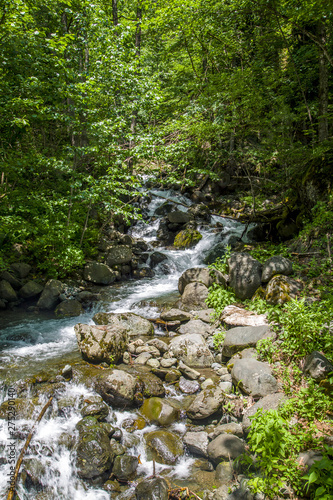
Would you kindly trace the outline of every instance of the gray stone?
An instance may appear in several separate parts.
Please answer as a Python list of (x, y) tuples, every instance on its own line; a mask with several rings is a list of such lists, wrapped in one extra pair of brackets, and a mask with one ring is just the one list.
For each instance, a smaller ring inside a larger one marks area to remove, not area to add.
[(44, 287), (40, 284), (34, 281), (29, 281), (19, 290), (19, 294), (22, 298), (27, 299), (35, 297), (41, 294), (42, 292)]
[(92, 282), (96, 284), (104, 285), (108, 285), (112, 283), (116, 280), (116, 275), (114, 271), (109, 267), (105, 264), (97, 262), (89, 262), (84, 269), (84, 279)]
[(317, 450), (308, 450), (304, 452), (303, 452), (298, 455), (297, 460), (301, 466), (306, 468), (306, 473), (308, 472), (311, 467), (316, 461), (320, 461), (323, 457), (322, 453), (321, 453)]
[(260, 287), (262, 266), (260, 262), (252, 258), (249, 254), (243, 253), (233, 253), (228, 260), (230, 283), (231, 288), (234, 290), (236, 297), (242, 300), (248, 299), (252, 297), (256, 290)]
[(269, 394), (277, 392), (278, 388), (276, 379), (272, 375), (270, 366), (266, 363), (260, 362), (254, 359), (248, 358), (235, 360), (231, 372), (233, 383), (241, 388), (246, 394), (250, 394), (254, 397), (263, 397)]
[[(110, 410), (109, 406), (105, 403), (104, 403), (102, 399), (99, 395), (100, 400), (96, 399), (98, 398), (93, 398), (89, 399), (89, 402), (86, 402), (81, 410), (81, 414), (83, 418), (84, 417), (90, 416), (95, 417), (98, 421), (102, 421), (106, 419), (109, 414)], [(91, 399), (95, 399), (95, 401), (91, 401)]]
[(185, 324), (181, 325), (178, 331), (181, 334), (199, 334), (206, 338), (213, 333), (213, 327), (210, 325), (204, 322), (199, 319), (192, 319)]
[(194, 267), (187, 270), (183, 273), (179, 279), (178, 284), (178, 289), (181, 295), (185, 292), (185, 288), (188, 284), (197, 282), (209, 287), (214, 283), (218, 283), (224, 286), (226, 285), (226, 281), (224, 276), (219, 271), (215, 270), (210, 270), (207, 268)]
[(144, 437), (146, 444), (149, 458), (154, 459), (159, 463), (170, 465), (174, 465), (180, 456), (184, 455), (184, 449), (182, 441), (177, 435), (165, 430), (160, 430), (146, 433)]
[(180, 224), (184, 224), (190, 221), (190, 215), (186, 212), (176, 210), (167, 214), (167, 217), (170, 223)]
[(210, 367), (213, 361), (213, 357), (209, 349), (207, 344), (202, 336), (198, 334), (183, 334), (185, 335), (178, 336), (172, 339), (169, 345), (170, 349), (176, 357), (190, 367)]
[(193, 394), (197, 392), (200, 388), (200, 386), (199, 382), (193, 380), (189, 380), (183, 377), (180, 377), (179, 382), (179, 387), (182, 392), (188, 394)]
[(239, 327), (233, 328), (227, 331), (225, 337), (223, 345), (223, 355), (229, 357), (233, 356), (237, 352), (249, 347), (256, 347), (258, 340), (269, 338), (274, 339), (275, 335), (273, 331), (271, 331), (269, 325), (263, 326), (257, 326)]
[(150, 478), (145, 479), (137, 485), (135, 492), (135, 496), (136, 500), (168, 500), (168, 492), (169, 488), (168, 484), (164, 478), (160, 477)]
[(150, 340), (147, 343), (147, 345), (151, 345), (155, 347), (163, 354), (168, 351), (169, 348), (165, 341), (160, 340), (162, 339), (155, 338)]
[(133, 256), (131, 247), (126, 245), (117, 245), (119, 246), (114, 246), (110, 248), (105, 260), (107, 265), (110, 266), (125, 264), (131, 261)]
[(188, 417), (194, 420), (201, 420), (206, 418), (212, 415), (220, 409), (225, 399), (224, 395), (220, 388), (216, 387), (217, 388), (209, 388), (202, 391), (196, 396), (187, 412)]
[(232, 465), (229, 461), (225, 461), (218, 464), (216, 468), (215, 479), (220, 482), (226, 484), (224, 483), (229, 483), (233, 481), (233, 469)]
[(10, 273), (9, 271), (3, 271), (0, 276), (1, 280), (4, 280), (10, 283), (12, 287), (16, 290), (19, 290), (22, 286), (22, 280), (21, 280), (14, 275), (14, 273)]
[(154, 267), (161, 263), (162, 262), (168, 259), (168, 257), (164, 254), (161, 252), (156, 251), (151, 254), (150, 259), (151, 266)]
[(306, 375), (309, 375), (318, 382), (327, 378), (328, 374), (333, 371), (333, 365), (324, 355), (317, 351), (313, 351), (305, 360), (304, 364), (303, 371)]
[(193, 317), (193, 319), (198, 319), (206, 323), (212, 323), (215, 321), (215, 317), (216, 311), (212, 308), (207, 308), (209, 309), (205, 309), (196, 311), (190, 311)]
[(198, 456), (202, 456), (206, 458), (209, 456), (207, 451), (208, 445), (208, 435), (206, 431), (193, 432), (187, 431), (183, 438), (184, 443), (187, 447), (190, 452), (191, 453)]
[(220, 389), (226, 394), (230, 394), (232, 391), (232, 382), (230, 381), (223, 381), (219, 383), (219, 385)]
[(156, 359), (151, 359), (153, 358), (149, 359), (148, 360), (146, 363), (147, 366), (149, 366), (154, 369), (158, 369), (160, 366), (160, 361)]
[(221, 461), (227, 461), (236, 459), (237, 457), (245, 452), (245, 446), (243, 441), (236, 436), (229, 434), (221, 434), (208, 444), (208, 455), (210, 460), (217, 464)]
[(41, 295), (37, 303), (37, 305), (40, 309), (51, 310), (55, 308), (59, 301), (59, 296), (64, 290), (64, 285), (58, 280), (52, 279), (47, 282)]
[(273, 393), (275, 394), (270, 394), (264, 397), (257, 402), (249, 408), (245, 410), (242, 423), (243, 432), (247, 433), (250, 429), (251, 423), (250, 417), (254, 416), (258, 409), (263, 409), (264, 412), (271, 410), (277, 410), (279, 406), (283, 404), (288, 398), (286, 397), (284, 393)]
[(97, 420), (91, 417), (86, 417), (77, 424), (77, 427), (79, 431), (79, 440), (77, 448), (77, 453), (76, 464), (78, 471), (78, 476), (85, 479), (91, 479), (100, 476), (111, 468), (114, 457), (110, 446), (110, 442), (108, 434), (105, 430), (98, 425)]
[(134, 456), (128, 455), (122, 455), (115, 458), (112, 473), (116, 476), (118, 480), (123, 481), (128, 481), (134, 478), (138, 464), (138, 458)]
[(14, 274), (17, 278), (22, 279), (26, 278), (30, 272), (32, 268), (29, 264), (23, 263), (13, 263), (12, 265), (11, 263), (10, 269)]
[(221, 434), (231, 434), (241, 438), (243, 437), (243, 430), (242, 425), (238, 424), (234, 422), (230, 422), (230, 423), (218, 425), (219, 426), (215, 427), (213, 432), (209, 434), (209, 439), (213, 440)]
[(173, 358), (162, 359), (160, 363), (163, 368), (171, 368), (171, 367), (176, 365), (177, 361), (177, 358), (171, 357)]
[(151, 358), (152, 358), (152, 354), (151, 354), (148, 352), (143, 352), (138, 355), (138, 357), (134, 360), (134, 364), (136, 364), (145, 365), (147, 361)]
[(181, 373), (187, 378), (191, 380), (195, 380), (199, 379), (201, 375), (200, 372), (197, 371), (190, 367), (186, 365), (181, 360), (178, 365), (178, 368)]
[(187, 284), (185, 288), (181, 299), (182, 301), (183, 307), (189, 310), (192, 309), (199, 309), (207, 307), (206, 304), (206, 300), (208, 297), (208, 288), (203, 284), (196, 282)]
[(83, 313), (84, 313), (84, 310), (81, 304), (78, 300), (74, 299), (63, 300), (56, 308), (55, 311), (55, 315), (58, 317), (73, 317), (78, 316)]
[(170, 369), (169, 370), (165, 377), (165, 381), (168, 383), (173, 383), (179, 380), (181, 376), (181, 372), (178, 370), (174, 368)]
[(10, 302), (14, 302), (18, 300), (17, 294), (9, 282), (5, 280), (1, 280), (0, 283), (0, 299)]
[(96, 392), (101, 395), (104, 401), (111, 406), (123, 408), (129, 407), (135, 404), (134, 398), (138, 385), (138, 379), (132, 375), (121, 370), (112, 370), (112, 372), (104, 372), (95, 378), (94, 383)]
[(161, 313), (160, 318), (164, 321), (168, 321), (166, 322), (173, 321), (179, 321), (183, 322), (184, 321), (188, 321), (192, 319), (192, 315), (189, 313), (178, 309), (172, 308), (172, 309), (164, 311)]
[(263, 264), (262, 275), (261, 279), (263, 283), (267, 282), (275, 275), (279, 274), (284, 275), (288, 275), (292, 274), (293, 268), (293, 263), (288, 259), (282, 256), (274, 256), (270, 258)]
[(78, 323), (74, 328), (80, 350), (83, 358), (88, 361), (94, 363), (99, 363), (104, 362), (113, 364), (118, 362), (127, 348), (128, 342), (128, 335), (125, 329), (119, 328), (88, 325)]
[(98, 313), (93, 316), (94, 323), (101, 325), (110, 325), (116, 328), (121, 328), (126, 330), (129, 336), (153, 335), (154, 331), (153, 324), (148, 320), (136, 314), (127, 312), (125, 313)]

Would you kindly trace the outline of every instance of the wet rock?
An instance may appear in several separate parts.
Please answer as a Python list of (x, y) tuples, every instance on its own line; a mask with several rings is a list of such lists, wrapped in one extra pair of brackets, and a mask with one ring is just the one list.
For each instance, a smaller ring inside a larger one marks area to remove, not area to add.
[(63, 369), (61, 372), (61, 374), (67, 381), (67, 379), (71, 379), (72, 377), (73, 372), (72, 367), (71, 365), (67, 364)]
[(93, 319), (97, 325), (111, 325), (117, 328), (121, 328), (126, 330), (129, 336), (135, 336), (148, 335), (150, 336), (154, 334), (154, 328), (152, 323), (146, 319), (136, 314), (132, 313), (98, 313), (93, 316)]
[(109, 414), (110, 410), (109, 406), (103, 402), (102, 398), (100, 397), (97, 398), (90, 398), (96, 400), (94, 401), (85, 402), (83, 408), (81, 409), (81, 413), (82, 417), (94, 417), (100, 422), (106, 419)]
[(168, 383), (172, 383), (175, 382), (180, 379), (181, 375), (181, 372), (178, 370), (174, 368), (169, 370), (165, 377), (165, 381)]
[(191, 407), (187, 411), (187, 416), (193, 420), (201, 420), (211, 416), (220, 409), (223, 403), (225, 398), (223, 393), (220, 388), (216, 387), (217, 388), (208, 388), (199, 393), (196, 397), (192, 403)]
[(35, 458), (25, 458), (24, 460), (23, 469), (20, 475), (20, 479), (24, 485), (28, 490), (32, 487), (39, 489), (45, 487), (47, 483), (46, 476), (47, 469), (52, 464), (49, 459), (46, 464)]
[(117, 456), (124, 455), (126, 452), (126, 448), (116, 440), (113, 437), (110, 441), (110, 443), (111, 449), (114, 455)]
[(108, 433), (103, 428), (99, 426), (97, 420), (91, 417), (87, 417), (77, 423), (77, 428), (79, 432), (76, 463), (79, 477), (89, 479), (101, 476), (105, 473), (110, 470), (114, 457), (110, 445)]
[(274, 256), (266, 260), (264, 264), (263, 263), (262, 275), (261, 279), (263, 283), (269, 282), (271, 278), (278, 274), (289, 276), (288, 275), (292, 274), (293, 268), (293, 263), (288, 259), (282, 256)]
[(171, 406), (165, 401), (160, 398), (155, 397), (145, 400), (141, 408), (140, 407), (140, 412), (149, 423), (164, 426), (169, 425), (175, 422), (179, 419), (180, 412)]
[(74, 299), (68, 299), (63, 301), (56, 307), (55, 311), (55, 315), (58, 317), (74, 317), (84, 313), (84, 310), (81, 304), (78, 300)]
[(247, 394), (251, 394), (254, 397), (263, 397), (273, 393), (277, 392), (278, 388), (276, 379), (273, 376), (269, 364), (260, 362), (254, 359), (247, 358), (245, 359), (237, 359), (234, 363), (231, 372), (233, 383)]
[(18, 262), (19, 263), (15, 263), (11, 264), (10, 269), (10, 270), (17, 278), (22, 279), (26, 278), (30, 272), (32, 268), (29, 264)]
[(236, 459), (237, 457), (245, 452), (245, 446), (243, 441), (236, 436), (229, 434), (221, 434), (210, 442), (207, 449), (209, 458), (211, 460), (217, 465), (220, 461), (227, 461)]
[(333, 371), (333, 365), (324, 355), (317, 351), (313, 351), (305, 360), (303, 368), (303, 372), (307, 375), (310, 375), (314, 380), (318, 381), (318, 382), (327, 378), (328, 374)]
[(22, 286), (22, 280), (21, 280), (14, 275), (15, 274), (8, 271), (5, 271), (1, 273), (0, 278), (2, 280), (9, 282), (14, 289), (15, 290), (19, 290)]
[(119, 245), (117, 246), (112, 246), (107, 253), (105, 261), (107, 265), (111, 267), (112, 266), (116, 265), (125, 264), (131, 261), (133, 256), (131, 247), (127, 245)]
[(112, 326), (99, 326), (87, 325), (79, 323), (74, 328), (80, 350), (83, 358), (92, 363), (99, 363), (103, 362), (110, 363), (116, 363), (120, 360), (128, 345), (128, 335), (125, 329), (120, 327), (116, 328)]
[(1, 280), (0, 283), (0, 299), (10, 302), (14, 302), (18, 300), (17, 294), (9, 282), (5, 280)]
[(64, 284), (58, 280), (52, 279), (47, 282), (39, 299), (37, 303), (37, 307), (41, 309), (48, 310), (53, 310), (58, 303), (60, 294), (64, 291)]
[(242, 423), (242, 427), (245, 434), (249, 432), (251, 424), (250, 417), (254, 416), (258, 409), (263, 409), (264, 412), (271, 410), (276, 410), (289, 398), (283, 393), (273, 393), (275, 394), (270, 394), (262, 398), (249, 408), (245, 410)]
[[(17, 414), (17, 418), (24, 419), (31, 419), (34, 414), (35, 409), (38, 404), (38, 398), (31, 399), (25, 398), (16, 398), (10, 401), (7, 400), (2, 403), (0, 407), (0, 419), (8, 419), (9, 411), (14, 407)], [(13, 406), (12, 401), (15, 401)]]
[(19, 295), (24, 299), (29, 299), (37, 296), (41, 294), (43, 290), (44, 287), (40, 284), (34, 281), (28, 281), (19, 291)]
[(174, 246), (177, 248), (190, 248), (196, 245), (202, 238), (202, 236), (199, 231), (198, 231), (193, 228), (186, 228), (178, 233), (175, 238), (174, 242)]
[(256, 290), (260, 287), (261, 281), (262, 264), (248, 254), (244, 253), (234, 253), (229, 257), (228, 263), (230, 282), (230, 287), (234, 290), (236, 297), (242, 300), (248, 299), (252, 297)]
[(156, 460), (156, 462), (164, 464), (173, 465), (175, 464), (178, 458), (184, 454), (184, 450), (182, 440), (176, 435), (168, 431), (163, 430), (159, 430), (148, 433), (144, 436), (147, 448), (150, 452), (151, 458)]
[(199, 379), (201, 375), (200, 372), (199, 372), (188, 366), (184, 363), (181, 360), (178, 365), (178, 368), (181, 373), (187, 378), (191, 380), (195, 380)]
[(168, 259), (168, 257), (164, 254), (161, 252), (155, 251), (150, 257), (151, 266), (154, 267), (161, 263), (162, 262)]
[(197, 392), (200, 388), (200, 386), (199, 382), (193, 380), (189, 380), (183, 377), (180, 377), (179, 382), (179, 387), (182, 392), (186, 394), (193, 394)]
[(187, 270), (183, 273), (179, 279), (178, 284), (178, 289), (181, 295), (183, 294), (187, 285), (191, 283), (200, 283), (206, 286), (206, 287), (210, 287), (213, 283), (217, 283), (223, 286), (226, 284), (225, 277), (219, 271), (215, 270), (212, 271), (207, 268), (197, 268), (191, 268)]
[(202, 336), (198, 334), (183, 334), (185, 335), (178, 336), (172, 339), (169, 345), (170, 351), (172, 351), (176, 357), (190, 367), (210, 367), (213, 362), (213, 356), (210, 351), (206, 342)]
[(154, 277), (155, 273), (150, 267), (146, 266), (142, 266), (138, 269), (135, 269), (133, 272), (133, 277), (137, 279), (141, 279), (149, 277)]
[(169, 322), (170, 321), (179, 321), (183, 322), (184, 321), (188, 321), (192, 319), (192, 315), (189, 313), (178, 309), (172, 308), (174, 309), (167, 310), (162, 312), (160, 316), (161, 320)]
[(138, 464), (138, 458), (134, 456), (128, 455), (122, 455), (120, 456), (116, 456), (113, 467), (112, 472), (117, 478), (118, 480), (123, 481), (128, 481), (134, 478)]
[(111, 406), (123, 408), (135, 405), (135, 401), (134, 399), (138, 384), (137, 378), (132, 375), (121, 370), (114, 370), (111, 372), (103, 373), (95, 378), (94, 383), (96, 392), (101, 395), (104, 401)]
[(259, 315), (253, 312), (233, 305), (228, 305), (222, 312), (220, 319), (221, 321), (230, 326), (260, 326), (268, 324), (266, 314), (261, 314)]
[[(143, 393), (145, 397), (164, 397), (165, 391), (163, 384), (160, 379), (160, 378), (155, 375), (149, 371), (148, 371), (143, 367), (141, 372), (138, 376), (138, 378), (143, 387)], [(140, 368), (136, 368), (137, 371)]]
[(90, 262), (85, 266), (83, 276), (84, 274), (84, 279), (93, 283), (103, 285), (108, 285), (112, 283), (116, 280), (116, 276), (114, 271), (107, 265), (102, 263), (96, 262)]
[(167, 214), (167, 218), (171, 224), (184, 224), (190, 221), (190, 215), (186, 212), (181, 211), (177, 210), (175, 210)]
[(229, 357), (233, 356), (237, 352), (249, 347), (256, 347), (258, 340), (269, 338), (274, 339), (276, 334), (272, 331), (268, 325), (262, 326), (255, 326), (239, 327), (233, 328), (227, 331), (225, 337), (223, 345), (223, 355)]
[(169, 488), (168, 484), (164, 478), (160, 477), (150, 478), (145, 479), (136, 487), (135, 494), (136, 500), (168, 500), (168, 492)]
[(302, 289), (302, 285), (295, 280), (286, 276), (280, 275), (275, 275), (269, 282), (266, 289), (266, 300), (269, 304), (278, 305), (282, 305), (291, 300), (297, 297)]
[(191, 453), (197, 456), (202, 456), (206, 458), (208, 457), (208, 450), (207, 452), (208, 444), (208, 435), (206, 431), (193, 432), (187, 431), (183, 439), (185, 444)]

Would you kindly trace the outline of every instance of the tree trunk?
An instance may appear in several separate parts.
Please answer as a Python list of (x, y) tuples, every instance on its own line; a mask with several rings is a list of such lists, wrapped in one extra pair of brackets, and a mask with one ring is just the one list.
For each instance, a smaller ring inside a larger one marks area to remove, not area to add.
[(113, 21), (113, 25), (116, 26), (118, 25), (118, 11), (117, 0), (112, 0), (112, 11)]
[[(319, 55), (319, 101), (318, 134), (318, 138), (319, 142), (325, 141), (328, 137), (328, 73), (327, 60), (323, 51), (320, 46), (318, 49)], [(324, 23), (321, 21), (318, 25), (318, 36), (322, 45), (326, 47), (326, 29)]]

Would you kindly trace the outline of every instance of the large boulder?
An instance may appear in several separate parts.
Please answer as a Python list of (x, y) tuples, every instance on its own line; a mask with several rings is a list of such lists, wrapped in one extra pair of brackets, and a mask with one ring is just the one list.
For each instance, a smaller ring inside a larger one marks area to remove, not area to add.
[(234, 291), (235, 295), (242, 300), (248, 299), (252, 297), (256, 290), (260, 287), (261, 281), (262, 264), (247, 253), (233, 253), (230, 257), (228, 262), (230, 281), (230, 286)]
[(223, 391), (218, 387), (213, 388), (209, 388), (202, 391), (196, 396), (187, 412), (188, 417), (193, 420), (200, 420), (205, 419), (209, 417), (215, 413), (221, 408), (225, 398)]
[(131, 261), (133, 256), (131, 247), (127, 245), (119, 245), (110, 248), (105, 260), (105, 261), (108, 266), (112, 266), (121, 264), (125, 264)]
[(104, 362), (109, 363), (117, 363), (121, 358), (123, 354), (127, 349), (128, 343), (128, 336), (127, 331), (123, 328), (116, 328), (113, 326), (95, 326), (78, 323), (74, 328), (78, 343), (79, 348), (84, 359), (92, 363), (100, 363)]
[(41, 294), (43, 290), (44, 287), (40, 284), (34, 281), (28, 281), (19, 291), (19, 295), (24, 299), (29, 299), (37, 296)]
[(84, 279), (93, 283), (101, 285), (108, 285), (112, 283), (116, 280), (116, 273), (105, 264), (97, 262), (89, 262), (84, 269)]
[(236, 352), (240, 351), (249, 347), (255, 347), (258, 341), (263, 339), (270, 338), (274, 339), (275, 335), (268, 325), (258, 326), (239, 327), (233, 328), (227, 331), (225, 337), (223, 345), (223, 355), (229, 357), (233, 356)]
[(269, 394), (277, 392), (278, 388), (276, 379), (272, 375), (271, 369), (268, 363), (260, 362), (252, 358), (246, 358), (242, 359), (235, 359), (231, 372), (233, 383), (246, 393), (255, 397), (263, 397)]
[(196, 282), (187, 284), (185, 288), (182, 297), (182, 301), (183, 307), (189, 310), (193, 309), (197, 309), (206, 308), (206, 300), (208, 297), (208, 288), (203, 284)]
[(60, 294), (64, 291), (64, 287), (63, 283), (58, 280), (52, 279), (47, 282), (41, 295), (37, 303), (37, 305), (40, 309), (51, 310), (55, 308), (58, 303), (60, 299), (59, 298)]
[(108, 433), (104, 428), (100, 426), (95, 418), (91, 417), (87, 417), (78, 422), (77, 427), (79, 434), (77, 449), (76, 465), (79, 477), (86, 479), (93, 479), (103, 475), (110, 470), (114, 457), (111, 448)]
[(239, 438), (231, 434), (221, 434), (209, 443), (207, 451), (210, 460), (216, 464), (220, 463), (222, 461), (227, 461), (236, 459), (240, 455), (242, 455), (245, 451), (245, 446), (243, 441)]
[(153, 268), (162, 262), (168, 259), (167, 255), (164, 254), (164, 253), (157, 251), (156, 251), (152, 253), (150, 257), (150, 263)]
[(78, 300), (74, 299), (68, 299), (63, 301), (56, 307), (55, 311), (55, 315), (58, 317), (73, 317), (78, 316), (84, 312), (84, 310), (81, 304)]
[(189, 222), (190, 220), (190, 216), (187, 212), (176, 210), (173, 211), (167, 214), (167, 218), (171, 224), (184, 224)]
[(101, 395), (104, 401), (111, 406), (123, 408), (130, 407), (136, 405), (136, 401), (135, 398), (137, 390), (140, 385), (136, 377), (122, 370), (112, 370), (112, 372), (104, 372), (102, 373), (94, 379), (94, 386), (97, 393)]
[(288, 259), (282, 256), (274, 256), (270, 258), (263, 264), (262, 275), (261, 279), (263, 283), (268, 282), (274, 276), (278, 274), (284, 275), (288, 275), (292, 274), (293, 268), (293, 263)]
[(172, 339), (169, 345), (170, 350), (174, 356), (184, 362), (188, 367), (210, 367), (214, 360), (207, 344), (201, 334), (185, 334), (184, 335), (178, 336)]
[(160, 398), (154, 397), (144, 401), (144, 403), (140, 409), (140, 412), (149, 423), (163, 426), (171, 424), (178, 420), (180, 416), (180, 412), (171, 406), (165, 401)]
[(226, 283), (225, 278), (223, 274), (216, 270), (210, 270), (207, 268), (194, 267), (187, 270), (180, 276), (178, 283), (178, 289), (181, 295), (183, 294), (186, 286), (191, 283), (198, 282), (196, 283), (201, 283), (207, 287), (210, 287), (213, 283), (217, 283), (225, 287)]
[(0, 299), (10, 302), (16, 302), (18, 298), (16, 293), (12, 286), (9, 282), (5, 280), (1, 280), (0, 283)]
[(253, 417), (256, 413), (258, 409), (262, 409), (265, 412), (271, 410), (276, 410), (287, 400), (287, 396), (283, 393), (279, 393), (269, 394), (258, 401), (253, 405), (249, 408), (245, 410), (242, 423), (242, 426), (244, 433), (248, 433), (251, 425), (251, 421), (250, 417)]
[(230, 305), (225, 307), (220, 316), (220, 320), (227, 325), (232, 326), (258, 326), (267, 325), (268, 323), (266, 314), (259, 314), (259, 315), (252, 311), (241, 308), (233, 305)]
[(15, 263), (11, 264), (10, 269), (10, 270), (17, 278), (22, 279), (26, 278), (30, 272), (32, 268), (31, 267), (29, 264), (25, 263), (17, 262), (19, 263)]
[(273, 305), (282, 305), (291, 300), (296, 298), (302, 289), (302, 284), (291, 278), (286, 276), (280, 275), (275, 275), (269, 282), (266, 289), (266, 293), (265, 297), (267, 302)]
[(149, 458), (153, 459), (157, 462), (163, 464), (174, 465), (180, 456), (184, 455), (184, 449), (182, 441), (180, 437), (168, 431), (164, 430), (158, 430), (156, 431), (150, 432), (144, 435), (146, 445), (148, 449)]
[(333, 365), (324, 355), (317, 351), (313, 351), (305, 360), (303, 368), (303, 372), (307, 375), (309, 375), (318, 382), (322, 380), (326, 379), (329, 373), (333, 372)]
[(186, 228), (178, 233), (175, 238), (174, 242), (174, 246), (177, 248), (190, 248), (194, 246), (202, 239), (202, 235), (196, 230), (192, 228)]
[(6, 270), (7, 271), (3, 271), (0, 276), (0, 279), (9, 282), (14, 289), (15, 290), (19, 290), (22, 286), (22, 280), (16, 277), (13, 272), (10, 272)]
[(98, 313), (93, 316), (95, 323), (99, 325), (110, 325), (111, 327), (125, 329), (129, 336), (137, 336), (148, 335), (150, 336), (154, 334), (154, 328), (152, 323), (148, 320), (136, 314), (127, 312), (125, 313)]

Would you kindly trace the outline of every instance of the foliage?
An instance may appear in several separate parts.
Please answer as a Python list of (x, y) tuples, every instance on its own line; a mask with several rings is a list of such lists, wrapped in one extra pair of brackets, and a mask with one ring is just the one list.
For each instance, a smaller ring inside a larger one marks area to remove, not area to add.
[(226, 332), (221, 329), (214, 333), (213, 338), (213, 345), (215, 350), (219, 350), (224, 341)]
[(208, 306), (214, 308), (218, 317), (221, 313), (226, 306), (236, 302), (237, 300), (233, 292), (229, 289), (225, 289), (220, 285), (214, 283), (209, 289), (209, 293), (206, 302)]
[(310, 469), (308, 474), (304, 476), (304, 479), (307, 480), (307, 492), (311, 488), (312, 492), (314, 490), (314, 494), (312, 498), (320, 500), (332, 500), (333, 496), (333, 449), (326, 445), (324, 445), (323, 456), (320, 460), (314, 462)]
[(227, 245), (226, 248), (225, 254), (221, 257), (217, 258), (215, 262), (212, 264), (208, 265), (208, 268), (213, 270), (215, 269), (222, 273), (223, 274), (227, 274), (228, 270), (228, 261), (231, 255), (232, 250), (230, 245)]

